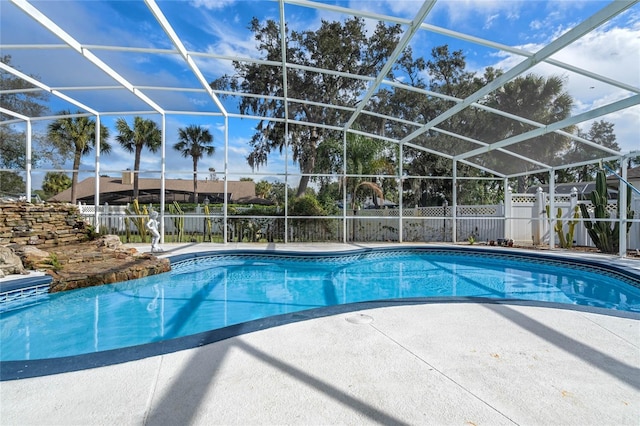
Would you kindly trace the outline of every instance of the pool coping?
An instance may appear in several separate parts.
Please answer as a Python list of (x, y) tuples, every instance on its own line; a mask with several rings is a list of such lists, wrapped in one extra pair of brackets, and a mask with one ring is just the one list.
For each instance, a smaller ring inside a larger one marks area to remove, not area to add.
[[(0, 382), (84, 370), (122, 363), (199, 347), (241, 335), (297, 322), (374, 308), (426, 304), (463, 303), (478, 303), (498, 305), (513, 305), (542, 307), (577, 311), (630, 319), (640, 320), (640, 313), (624, 311), (580, 305), (519, 299), (497, 299), (478, 297), (423, 297), (417, 298), (391, 299), (353, 303), (316, 308), (254, 320), (200, 333), (162, 341), (122, 348), (65, 357), (32, 360), (0, 361)], [(319, 256), (323, 257), (340, 256), (377, 251), (389, 251), (423, 249), (427, 251), (441, 250), (454, 251), (461, 253), (478, 253), (487, 255), (486, 249), (469, 247), (416, 245), (412, 246), (375, 247), (351, 249), (339, 252), (325, 252), (282, 250), (259, 251), (250, 249), (211, 250), (167, 256), (172, 264), (190, 259), (232, 254), (292, 256)], [(491, 249), (495, 254), (503, 256), (528, 257), (565, 263), (573, 263), (612, 270), (640, 283), (640, 271), (614, 262), (607, 258), (599, 259), (576, 258), (543, 253), (532, 253), (520, 251)]]

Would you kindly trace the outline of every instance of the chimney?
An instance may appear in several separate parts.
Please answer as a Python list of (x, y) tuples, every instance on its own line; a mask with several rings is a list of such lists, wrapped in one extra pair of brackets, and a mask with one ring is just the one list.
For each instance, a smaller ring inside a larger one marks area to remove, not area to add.
[(134, 176), (134, 172), (129, 170), (127, 170), (122, 172), (122, 184), (127, 185), (133, 185)]

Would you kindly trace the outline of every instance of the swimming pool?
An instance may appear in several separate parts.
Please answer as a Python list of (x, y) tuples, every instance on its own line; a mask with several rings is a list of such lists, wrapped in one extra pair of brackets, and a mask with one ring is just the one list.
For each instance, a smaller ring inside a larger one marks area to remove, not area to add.
[(339, 254), (313, 253), (215, 252), (172, 258), (172, 272), (122, 283), (47, 295), (29, 306), (7, 304), (0, 308), (1, 361), (34, 360), (108, 352), (113, 358), (115, 349), (138, 347), (161, 342), (171, 351), (171, 342), (190, 336), (200, 336), (194, 345), (207, 343), (204, 332), (236, 328), (255, 320), (266, 324), (269, 318), (298, 315), (311, 309), (376, 301), (415, 301), (433, 298), (448, 300), (472, 298), (498, 300), (524, 300), (585, 306), (640, 313), (640, 280), (637, 276), (587, 263), (567, 263), (544, 256), (525, 256), (486, 251), (412, 249), (366, 249)]

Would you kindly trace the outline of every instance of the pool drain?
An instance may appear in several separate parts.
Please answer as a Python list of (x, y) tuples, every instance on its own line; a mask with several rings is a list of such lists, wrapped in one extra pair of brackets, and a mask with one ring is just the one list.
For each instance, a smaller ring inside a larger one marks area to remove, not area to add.
[(355, 314), (357, 315), (352, 315), (346, 318), (347, 321), (354, 324), (368, 324), (372, 322), (373, 318), (370, 316), (362, 314)]

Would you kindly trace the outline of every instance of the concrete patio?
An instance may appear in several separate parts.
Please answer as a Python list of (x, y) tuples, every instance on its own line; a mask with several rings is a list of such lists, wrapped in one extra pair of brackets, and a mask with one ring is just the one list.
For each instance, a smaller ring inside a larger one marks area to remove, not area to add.
[(5, 425), (75, 424), (89, 425), (268, 424), (515, 424), (636, 425), (640, 416), (640, 321), (563, 309), (497, 304), (447, 303), (381, 308), (304, 321), (240, 336), (202, 347), (113, 366), (1, 383), (1, 423)]

